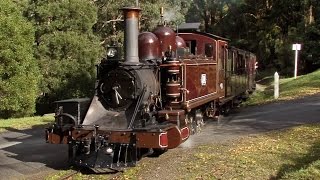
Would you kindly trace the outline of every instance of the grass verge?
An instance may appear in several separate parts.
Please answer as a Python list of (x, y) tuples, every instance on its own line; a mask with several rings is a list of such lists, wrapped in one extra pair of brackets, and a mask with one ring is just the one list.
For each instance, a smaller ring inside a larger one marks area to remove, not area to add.
[(305, 75), (300, 76), (296, 79), (292, 78), (286, 78), (280, 79), (280, 83), (279, 87), (280, 91), (279, 94), (279, 98), (276, 100), (274, 98), (274, 90), (273, 77), (271, 76), (261, 79), (259, 83), (261, 83), (263, 88), (258, 88), (253, 94), (250, 98), (245, 104), (246, 105), (253, 105), (262, 104), (275, 101), (287, 100), (295, 99), (309, 95), (314, 95), (312, 94), (320, 93), (320, 70), (319, 70), (312, 73)]
[[(284, 130), (271, 132), (266, 134), (247, 137), (223, 144), (212, 144), (196, 147), (198, 148), (180, 148), (171, 150), (157, 158), (145, 158), (139, 162), (137, 167), (131, 168), (120, 175), (113, 179), (121, 180), (136, 179), (210, 179), (294, 179), (320, 179), (320, 124), (313, 124), (296, 127)], [(73, 179), (107, 179), (112, 177), (112, 175), (88, 175), (79, 173), (70, 178)], [(64, 176), (69, 171), (64, 171), (46, 179), (58, 179)]]
[[(181, 178), (187, 177), (211, 179), (213, 178), (222, 179), (320, 179), (320, 139), (320, 125), (309, 125), (307, 126), (296, 127), (285, 131), (281, 131), (270, 133), (256, 137), (242, 139), (235, 143), (231, 147), (219, 146), (203, 146), (198, 149), (194, 155), (193, 162), (188, 166), (194, 170), (190, 174), (187, 174)], [(196, 168), (191, 164), (204, 164), (206, 167)]]
[[(221, 145), (215, 144), (201, 146), (188, 152), (180, 152), (180, 154), (184, 154), (185, 158), (177, 165), (175, 173), (172, 172), (174, 168), (169, 167), (166, 172), (164, 179), (320, 179), (320, 124), (315, 125), (309, 125), (292, 128), (282, 131), (273, 132), (253, 137), (247, 137), (228, 144)], [(142, 162), (137, 169), (134, 168), (127, 171), (117, 179), (143, 179), (150, 178), (145, 173), (157, 166), (148, 162), (145, 166)], [(166, 162), (167, 165), (172, 164), (175, 160), (173, 156), (171, 159)], [(157, 171), (157, 169), (152, 170)]]
[(54, 122), (54, 116), (52, 115), (46, 115), (44, 116), (38, 116), (32, 117), (18, 118), (4, 119), (0, 119), (0, 133), (5, 132), (11, 129), (20, 130), (29, 129), (37, 127), (42, 127), (51, 123)]

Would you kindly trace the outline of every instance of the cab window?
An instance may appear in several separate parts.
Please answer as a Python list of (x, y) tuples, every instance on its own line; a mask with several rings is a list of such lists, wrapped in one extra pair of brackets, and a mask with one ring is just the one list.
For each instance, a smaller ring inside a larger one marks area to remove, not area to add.
[(186, 41), (187, 48), (188, 48), (190, 53), (194, 55), (198, 55), (196, 54), (197, 52), (196, 51), (197, 47), (196, 49), (197, 44), (196, 40), (192, 40), (190, 41)]
[(214, 54), (213, 50), (214, 52), (213, 45), (212, 43), (206, 43), (205, 46), (205, 53), (206, 57), (213, 57), (213, 52)]
[(204, 48), (205, 52), (204, 52), (206, 57), (211, 58), (215, 60), (216, 58), (216, 43), (215, 41), (210, 43), (205, 43), (205, 47)]

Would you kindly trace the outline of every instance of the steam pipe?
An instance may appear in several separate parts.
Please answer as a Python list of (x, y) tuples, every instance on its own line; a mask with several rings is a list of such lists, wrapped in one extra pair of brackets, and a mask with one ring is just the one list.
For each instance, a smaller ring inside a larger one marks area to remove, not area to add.
[(128, 64), (139, 64), (138, 47), (139, 21), (139, 16), (141, 9), (136, 7), (125, 7), (121, 9), (123, 11), (125, 26), (124, 38), (125, 40), (125, 63)]

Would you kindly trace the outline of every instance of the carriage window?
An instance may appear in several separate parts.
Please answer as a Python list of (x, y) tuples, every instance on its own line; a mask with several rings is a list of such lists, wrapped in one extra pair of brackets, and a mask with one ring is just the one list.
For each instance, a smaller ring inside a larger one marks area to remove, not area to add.
[(227, 55), (226, 64), (226, 70), (229, 72), (233, 71), (232, 70), (232, 51), (228, 49), (226, 49), (226, 57)]
[(226, 53), (225, 55), (226, 51), (225, 47), (226, 46), (222, 45), (220, 47), (220, 53), (219, 51), (220, 55), (220, 60), (222, 69), (225, 69), (225, 59)]
[(237, 61), (237, 55), (234, 51), (232, 54), (232, 72), (235, 73), (236, 73), (237, 64), (235, 63), (237, 63), (236, 59)]
[(245, 70), (245, 56), (243, 54), (239, 54), (238, 59), (238, 74), (243, 74)]

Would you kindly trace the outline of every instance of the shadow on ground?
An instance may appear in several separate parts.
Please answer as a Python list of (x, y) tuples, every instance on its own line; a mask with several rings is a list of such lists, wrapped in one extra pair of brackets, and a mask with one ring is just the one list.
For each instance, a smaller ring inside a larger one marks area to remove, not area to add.
[(38, 125), (29, 130), (18, 130), (14, 128), (5, 128), (8, 132), (0, 134), (0, 177), (17, 177), (34, 174), (38, 174), (44, 172), (52, 170), (63, 170), (69, 168), (67, 160), (67, 145), (57, 145), (47, 144), (45, 141), (45, 130), (43, 125)]
[(306, 154), (302, 156), (296, 155), (298, 154), (286, 154), (286, 159), (289, 159), (293, 162), (289, 164), (284, 164), (280, 169), (275, 177), (271, 179), (283, 179), (287, 174), (298, 173), (300, 172), (298, 171), (304, 170), (311, 166), (314, 162), (316, 162), (320, 160), (320, 141), (318, 141), (312, 146), (311, 146)]

